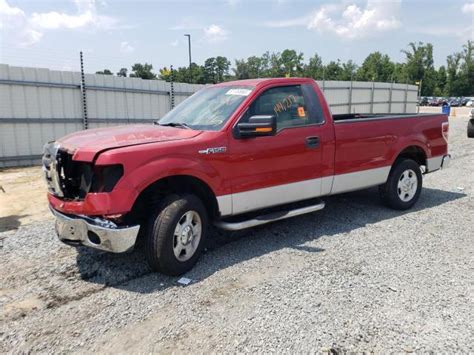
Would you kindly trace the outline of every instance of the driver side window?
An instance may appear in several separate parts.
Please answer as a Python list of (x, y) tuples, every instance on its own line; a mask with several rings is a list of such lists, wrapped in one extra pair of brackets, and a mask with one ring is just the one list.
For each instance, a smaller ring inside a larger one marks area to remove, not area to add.
[(291, 86), (286, 86), (271, 88), (262, 93), (250, 106), (245, 115), (244, 120), (245, 122), (250, 117), (256, 115), (275, 115), (277, 123), (277, 130), (290, 127), (302, 126), (310, 124), (309, 114), (308, 114), (303, 93), (300, 85), (295, 85)]

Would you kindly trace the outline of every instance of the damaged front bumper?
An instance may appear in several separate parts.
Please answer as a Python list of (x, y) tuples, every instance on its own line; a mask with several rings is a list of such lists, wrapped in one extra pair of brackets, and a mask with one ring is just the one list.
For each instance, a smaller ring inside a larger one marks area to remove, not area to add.
[(138, 225), (127, 227), (121, 227), (116, 225), (112, 222), (106, 220), (84, 216), (69, 216), (59, 212), (51, 207), (49, 208), (56, 218), (56, 222), (55, 226), (57, 235), (61, 241), (67, 244), (88, 246), (97, 249), (115, 253), (121, 253), (130, 250), (134, 247), (136, 241), (140, 226)]

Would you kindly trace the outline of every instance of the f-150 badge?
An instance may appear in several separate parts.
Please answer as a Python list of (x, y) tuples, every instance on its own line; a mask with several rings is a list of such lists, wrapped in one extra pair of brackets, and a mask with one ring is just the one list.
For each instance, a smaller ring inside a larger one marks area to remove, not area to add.
[(210, 154), (225, 153), (227, 148), (225, 147), (211, 147), (213, 148), (209, 148), (202, 150), (198, 150), (199, 154)]

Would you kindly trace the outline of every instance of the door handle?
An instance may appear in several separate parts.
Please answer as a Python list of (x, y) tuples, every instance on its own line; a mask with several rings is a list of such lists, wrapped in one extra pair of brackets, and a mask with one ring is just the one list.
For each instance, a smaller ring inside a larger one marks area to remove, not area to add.
[(306, 146), (309, 148), (315, 148), (319, 147), (320, 143), (319, 137), (315, 136), (311, 136), (306, 138)]

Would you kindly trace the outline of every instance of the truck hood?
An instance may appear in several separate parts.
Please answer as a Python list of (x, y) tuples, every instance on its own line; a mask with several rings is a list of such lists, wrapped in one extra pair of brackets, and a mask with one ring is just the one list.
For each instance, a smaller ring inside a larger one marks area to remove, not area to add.
[(93, 129), (76, 132), (59, 139), (57, 141), (62, 148), (73, 154), (75, 160), (88, 161), (92, 161), (97, 153), (106, 150), (134, 145), (178, 140), (189, 139), (199, 135), (202, 131), (146, 124), (140, 125), (131, 125)]

